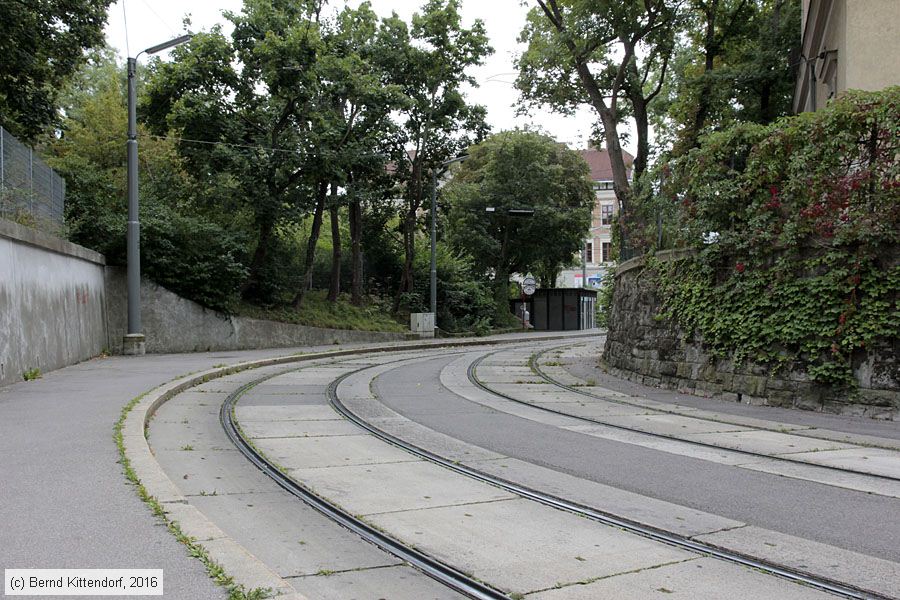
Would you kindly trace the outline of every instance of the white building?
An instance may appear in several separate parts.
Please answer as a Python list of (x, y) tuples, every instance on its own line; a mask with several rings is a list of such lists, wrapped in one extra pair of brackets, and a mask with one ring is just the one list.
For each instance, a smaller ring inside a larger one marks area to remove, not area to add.
[[(585, 234), (584, 250), (574, 259), (574, 266), (561, 271), (556, 283), (558, 287), (588, 287), (599, 288), (612, 262), (612, 221), (618, 209), (613, 188), (613, 179), (609, 156), (606, 150), (588, 149), (579, 151), (590, 167), (590, 177), (593, 183), (596, 198), (590, 230)], [(633, 158), (628, 152), (623, 153), (630, 177)], [(583, 276), (587, 277), (586, 283)]]

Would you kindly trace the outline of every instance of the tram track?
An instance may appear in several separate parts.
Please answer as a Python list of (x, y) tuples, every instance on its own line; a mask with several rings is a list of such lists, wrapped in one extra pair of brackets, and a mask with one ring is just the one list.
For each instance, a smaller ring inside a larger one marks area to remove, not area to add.
[(265, 457), (242, 432), (234, 417), (234, 407), (239, 398), (246, 392), (262, 382), (299, 369), (295, 368), (267, 375), (242, 386), (227, 397), (221, 406), (219, 418), (225, 433), (241, 454), (284, 490), (314, 509), (332, 521), (348, 529), (384, 551), (408, 563), (420, 571), (451, 589), (475, 600), (511, 600), (508, 595), (411, 546), (404, 544), (344, 510), (287, 476), (280, 468)]
[[(341, 401), (338, 392), (340, 384), (347, 378), (372, 368), (366, 365), (337, 377), (327, 385), (326, 394), (329, 405), (340, 415), (373, 436), (406, 452), (452, 471), (550, 507), (561, 510), (665, 544), (755, 570), (845, 598), (876, 600), (888, 600), (889, 597), (838, 581), (729, 550), (656, 528), (489, 474), (410, 443), (374, 425), (355, 413)], [(278, 466), (267, 459), (244, 435), (234, 417), (235, 405), (242, 395), (259, 383), (297, 369), (293, 368), (277, 373), (267, 375), (244, 385), (229, 395), (221, 406), (219, 418), (226, 434), (242, 454), (283, 489), (329, 518), (354, 532), (383, 550), (407, 562), (427, 575), (467, 597), (481, 599), (510, 599), (508, 595), (415, 548), (401, 542), (349, 513), (287, 476)], [(470, 370), (492, 353), (488, 353), (470, 363)], [(407, 357), (389, 363), (414, 360)]]
[[(533, 403), (492, 388), (477, 377), (477, 370), (482, 361), (502, 351), (495, 351), (484, 354), (468, 365), (467, 378), (474, 385), (484, 391), (506, 400), (538, 410), (570, 418), (587, 423), (664, 440), (677, 442), (707, 449), (732, 452), (759, 459), (769, 459), (792, 464), (824, 469), (831, 471), (893, 482), (900, 482), (900, 478), (894, 476), (855, 470), (838, 466), (796, 460), (783, 455), (767, 454), (685, 438), (658, 432), (654, 432), (589, 417)], [(567, 391), (591, 397), (596, 400), (624, 405), (662, 414), (670, 414), (692, 418), (703, 421), (729, 423), (726, 421), (718, 421), (685, 415), (674, 411), (660, 410), (642, 404), (632, 403), (614, 399), (603, 398), (564, 384), (542, 374), (532, 366), (532, 371), (549, 383)], [(773, 430), (744, 425), (748, 430), (769, 431)], [(809, 436), (804, 436), (813, 439), (822, 439)], [(549, 348), (544, 353), (555, 349)]]
[[(550, 352), (570, 349), (583, 344), (583, 342), (559, 346), (553, 346), (534, 353), (530, 356), (527, 365), (534, 374), (550, 384), (576, 394), (598, 400), (652, 411), (662, 414), (699, 418), (688, 410), (677, 410), (647, 406), (646, 404), (631, 402), (625, 400), (597, 395), (573, 385), (564, 383), (547, 374), (541, 366), (541, 359)], [(841, 442), (835, 437), (823, 437), (810, 435), (802, 429), (791, 430), (791, 435), (817, 440)], [(701, 417), (706, 421), (729, 425), (746, 426), (745, 424), (724, 417), (719, 418)], [(866, 446), (894, 451), (898, 449), (889, 445), (880, 445), (876, 443), (867, 443)], [(780, 428), (755, 426), (754, 429), (767, 431), (780, 432)]]

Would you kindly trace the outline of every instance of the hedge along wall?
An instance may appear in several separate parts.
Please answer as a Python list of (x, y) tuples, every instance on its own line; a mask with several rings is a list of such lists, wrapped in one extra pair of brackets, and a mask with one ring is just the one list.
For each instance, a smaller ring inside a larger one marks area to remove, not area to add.
[(612, 367), (668, 385), (698, 389), (701, 393), (740, 393), (768, 403), (887, 417), (898, 414), (898, 339), (900, 335), (900, 252), (900, 87), (876, 93), (851, 92), (822, 111), (784, 119), (771, 126), (742, 125), (708, 136), (700, 148), (658, 167), (659, 184), (653, 202), (672, 215), (672, 235), (688, 252), (673, 261), (662, 253), (620, 270), (613, 299), (606, 359)]

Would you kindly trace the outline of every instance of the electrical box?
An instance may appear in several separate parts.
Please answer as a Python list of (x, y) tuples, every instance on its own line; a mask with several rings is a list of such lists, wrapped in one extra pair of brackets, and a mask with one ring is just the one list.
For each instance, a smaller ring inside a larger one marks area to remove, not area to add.
[(430, 338), (434, 337), (435, 329), (435, 317), (434, 313), (428, 312), (426, 313), (411, 313), (410, 318), (410, 328), (413, 333), (423, 338)]

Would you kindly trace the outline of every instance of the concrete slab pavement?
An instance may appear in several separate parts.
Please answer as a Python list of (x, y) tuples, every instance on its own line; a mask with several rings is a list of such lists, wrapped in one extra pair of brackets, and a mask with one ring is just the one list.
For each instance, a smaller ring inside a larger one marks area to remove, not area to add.
[[(0, 387), (0, 536), (0, 568), (163, 568), (165, 575), (166, 597), (172, 600), (224, 599), (228, 594), (209, 579), (202, 564), (189, 556), (186, 550), (147, 509), (124, 478), (111, 431), (124, 405), (140, 394), (186, 373), (207, 370), (216, 365), (316, 351), (352, 347), (331, 345), (318, 348), (282, 348), (265, 350), (99, 358), (44, 374), (40, 379)], [(510, 339), (537, 339), (541, 334), (515, 335)], [(208, 390), (216, 390), (216, 381), (201, 386)]]
[[(447, 414), (417, 412), (414, 399), (405, 399), (396, 392), (410, 381), (427, 382), (439, 379), (441, 383), (458, 382), (459, 378), (446, 376), (452, 367), (478, 356), (474, 352), (464, 358), (427, 361), (381, 375), (372, 386), (388, 406), (420, 424), (492, 451), (509, 453), (528, 463), (635, 492), (642, 497), (651, 496), (736, 520), (778, 529), (866, 553), (874, 557), (897, 557), (892, 540), (897, 521), (882, 523), (882, 514), (893, 512), (895, 499), (810, 484), (801, 480), (820, 467), (797, 464), (807, 473), (791, 473), (791, 478), (756, 478), (729, 467), (706, 466), (690, 457), (671, 461), (660, 455), (628, 450), (618, 444), (595, 444), (563, 434), (543, 421), (545, 412), (533, 410), (536, 428), (520, 423), (520, 418), (501, 411), (502, 404), (488, 401), (486, 411), (471, 417), (457, 405), (468, 402), (431, 384), (423, 388), (422, 396), (432, 404), (446, 404)], [(884, 486), (891, 483), (857, 475), (857, 481), (828, 481), (830, 485), (862, 489), (876, 493), (892, 495)], [(495, 474), (508, 479), (511, 465), (505, 459), (472, 463), (477, 468), (493, 469)], [(709, 448), (710, 452), (728, 454), (732, 451)], [(549, 489), (566, 489), (551, 483)], [(623, 513), (613, 513), (628, 517), (633, 511)], [(737, 464), (745, 462), (733, 454)], [(747, 465), (750, 470), (763, 468)]]
[[(694, 560), (665, 565), (658, 568), (637, 570), (611, 578), (605, 578), (579, 585), (573, 585), (548, 590), (529, 597), (542, 600), (594, 600), (598, 598), (615, 598), (619, 600), (758, 600), (762, 598), (784, 598), (778, 581), (761, 573), (748, 570), (735, 574), (729, 573), (723, 564), (713, 559), (700, 558)], [(820, 598), (822, 594), (814, 590), (797, 586), (790, 597), (797, 600)]]
[[(900, 498), (900, 482), (873, 479), (864, 475), (823, 469), (811, 460), (801, 463), (788, 463), (772, 458), (755, 457), (735, 452), (724, 446), (720, 448), (687, 444), (677, 439), (668, 439), (615, 428), (600, 423), (588, 424), (575, 418), (536, 409), (546, 407), (556, 411), (567, 406), (579, 406), (578, 410), (585, 411), (584, 407), (575, 402), (565, 403), (530, 403), (523, 405), (494, 395), (474, 385), (464, 376), (467, 364), (479, 356), (473, 352), (448, 362), (440, 373), (440, 384), (463, 398), (501, 412), (606, 440), (620, 442), (687, 457), (760, 471), (872, 493)], [(591, 413), (583, 416), (606, 421), (605, 412), (611, 414), (620, 409), (633, 412), (634, 419), (649, 413), (637, 408), (615, 403), (589, 404)], [(842, 443), (816, 438), (802, 438), (802, 448), (817, 448)], [(709, 427), (729, 427), (728, 424), (714, 422)], [(774, 433), (765, 430), (752, 433), (764, 436)], [(705, 420), (693, 420), (701, 427)], [(882, 450), (870, 449), (874, 456)], [(685, 419), (680, 415), (670, 415), (677, 419)], [(415, 409), (409, 414), (417, 414)]]
[[(803, 431), (803, 435), (867, 445), (882, 445), (889, 448), (900, 449), (900, 423), (850, 415), (841, 415), (728, 401), (721, 398), (709, 398), (648, 386), (618, 378), (605, 372), (598, 360), (603, 350), (603, 338), (593, 342), (578, 343), (560, 351), (551, 351), (541, 361), (542, 365), (548, 361), (559, 365), (540, 368), (549, 374), (564, 373), (579, 381), (583, 390), (605, 389), (604, 394), (616, 394), (630, 402), (643, 399), (665, 409), (687, 414), (696, 411), (704, 417), (759, 428), (771, 428), (774, 421), (777, 430), (785, 427)], [(597, 387), (592, 389), (584, 385), (590, 381)]]

